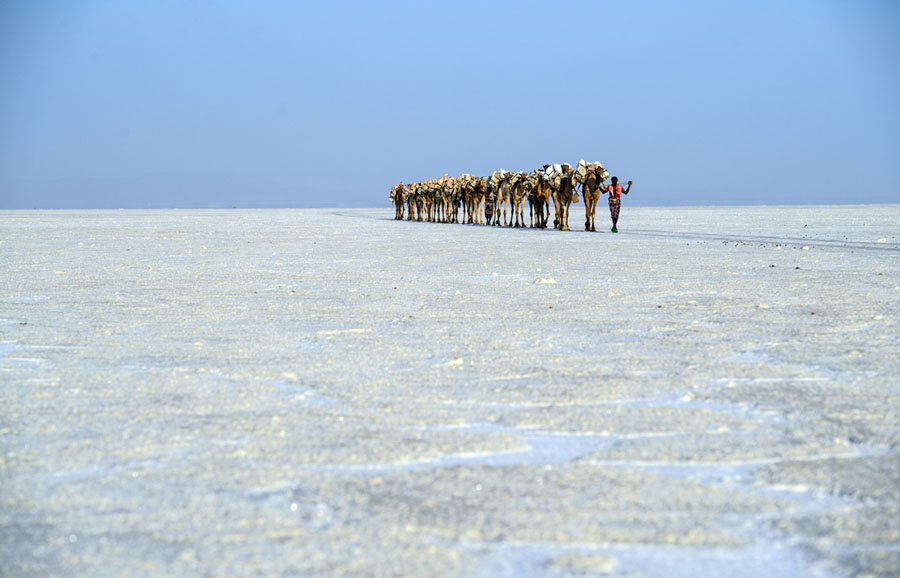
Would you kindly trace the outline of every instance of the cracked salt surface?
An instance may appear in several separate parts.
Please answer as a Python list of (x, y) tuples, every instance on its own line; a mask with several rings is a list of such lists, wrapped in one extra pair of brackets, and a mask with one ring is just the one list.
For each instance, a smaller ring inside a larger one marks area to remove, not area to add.
[(895, 353), (900, 326), (900, 240), (895, 207), (628, 209), (619, 235), (394, 222), (387, 210), (6, 212), (0, 222), (6, 270), (0, 283), (0, 550), (10, 553), (4, 570), (16, 576), (180, 575), (437, 576), (893, 576), (900, 572), (900, 430), (900, 364)]

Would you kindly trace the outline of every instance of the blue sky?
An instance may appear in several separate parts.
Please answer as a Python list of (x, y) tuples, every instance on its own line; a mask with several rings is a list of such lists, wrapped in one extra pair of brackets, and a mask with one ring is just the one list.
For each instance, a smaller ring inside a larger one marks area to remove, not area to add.
[(598, 160), (621, 179), (635, 181), (629, 205), (900, 202), (900, 2), (889, 0), (801, 0), (738, 2), (400, 2), (182, 1), (9, 1), (0, 3), (0, 208), (261, 207), (385, 207), (391, 185), (466, 172), (484, 175), (497, 169), (528, 170), (546, 163)]

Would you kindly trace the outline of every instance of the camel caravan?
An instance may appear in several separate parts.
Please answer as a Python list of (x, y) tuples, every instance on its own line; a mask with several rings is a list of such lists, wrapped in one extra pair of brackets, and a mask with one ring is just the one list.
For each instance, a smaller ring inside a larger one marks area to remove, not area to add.
[(529, 173), (508, 171), (501, 169), (486, 177), (479, 177), (469, 174), (452, 177), (446, 175), (437, 179), (411, 184), (397, 184), (391, 189), (389, 197), (396, 209), (395, 219), (433, 222), (479, 224), (513, 227), (526, 227), (524, 208), (527, 201), (529, 214), (529, 226), (533, 228), (546, 228), (550, 217), (550, 199), (554, 206), (554, 229), (568, 230), (569, 211), (571, 204), (579, 202), (578, 190), (584, 198), (586, 214), (585, 230), (596, 231), (594, 220), (596, 208), (601, 192), (605, 191), (603, 183), (610, 175), (599, 161), (591, 163), (581, 160), (574, 170), (569, 164), (546, 165)]

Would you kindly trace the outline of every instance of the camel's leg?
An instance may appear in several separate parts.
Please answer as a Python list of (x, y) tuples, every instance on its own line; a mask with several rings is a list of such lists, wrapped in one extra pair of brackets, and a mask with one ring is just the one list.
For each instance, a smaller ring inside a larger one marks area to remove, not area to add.
[(561, 229), (561, 207), (558, 198), (554, 196), (553, 198), (555, 218), (554, 223), (554, 229)]
[(586, 209), (586, 215), (585, 230), (591, 230), (593, 226), (593, 217), (596, 206), (596, 200), (592, 194), (588, 195), (585, 195)]
[(584, 198), (584, 231), (591, 231), (591, 210), (593, 199), (590, 194), (585, 193)]
[(590, 225), (590, 231), (596, 231), (595, 226), (595, 215), (597, 206), (598, 198), (596, 195), (592, 195), (591, 202)]

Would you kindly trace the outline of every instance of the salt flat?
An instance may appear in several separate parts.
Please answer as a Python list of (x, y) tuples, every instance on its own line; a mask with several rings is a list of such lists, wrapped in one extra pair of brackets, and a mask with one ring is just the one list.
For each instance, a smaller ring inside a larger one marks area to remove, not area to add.
[[(633, 208), (625, 204), (618, 233), (559, 232), (393, 221), (393, 210), (0, 211), (0, 576), (807, 576), (898, 575), (900, 556), (900, 205), (823, 207)], [(582, 223), (574, 206), (570, 226)]]

